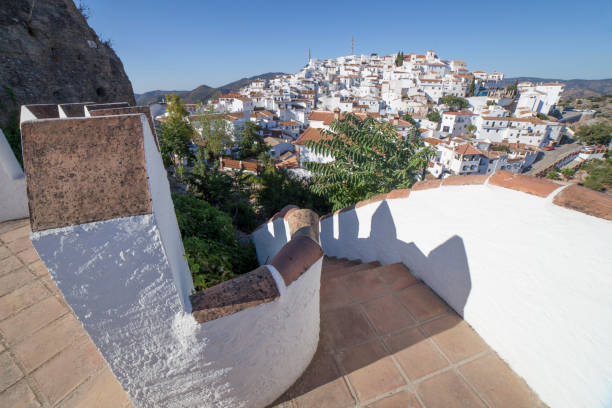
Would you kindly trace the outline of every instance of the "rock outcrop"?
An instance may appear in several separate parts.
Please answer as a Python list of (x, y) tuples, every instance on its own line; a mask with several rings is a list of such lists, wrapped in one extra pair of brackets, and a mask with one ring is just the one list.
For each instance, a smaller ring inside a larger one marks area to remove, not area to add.
[[(135, 102), (131, 83), (125, 72), (121, 61), (109, 45), (99, 39), (96, 33), (87, 23), (86, 19), (71, 0), (2, 0), (0, 11), (0, 126), (4, 126), (14, 105), (37, 103), (62, 103), (84, 101), (106, 102), (115, 101)], [(15, 94), (15, 102), (11, 102), (11, 92)]]

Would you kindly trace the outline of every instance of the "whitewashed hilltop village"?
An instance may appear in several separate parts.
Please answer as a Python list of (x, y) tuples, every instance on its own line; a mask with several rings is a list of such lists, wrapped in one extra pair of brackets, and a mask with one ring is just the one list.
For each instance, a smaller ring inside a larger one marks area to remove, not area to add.
[[(470, 71), (465, 61), (441, 59), (430, 49), (425, 54), (353, 55), (324, 60), (310, 58), (308, 64), (296, 74), (278, 76), (269, 80), (255, 80), (235, 93), (224, 94), (204, 108), (190, 105), (191, 119), (197, 130), (202, 112), (226, 113), (227, 128), (237, 141), (241, 129), (247, 121), (256, 122), (278, 166), (306, 175), (302, 164), (307, 161), (324, 161), (332, 159), (314, 154), (305, 146), (307, 140), (320, 140), (333, 120), (348, 112), (364, 117), (368, 115), (378, 120), (392, 122), (402, 138), (413, 132), (423, 138), (424, 142), (437, 148), (437, 155), (429, 164), (428, 172), (435, 177), (445, 177), (449, 175), (490, 174), (499, 169), (522, 173), (531, 167), (541, 149), (548, 150), (566, 136), (573, 136), (573, 131), (548, 114), (554, 110), (564, 86), (558, 83), (535, 84), (526, 82), (504, 87), (500, 84), (505, 74), (497, 72)], [(231, 161), (226, 161), (224, 167), (237, 166)], [(565, 160), (577, 159), (578, 151)]]

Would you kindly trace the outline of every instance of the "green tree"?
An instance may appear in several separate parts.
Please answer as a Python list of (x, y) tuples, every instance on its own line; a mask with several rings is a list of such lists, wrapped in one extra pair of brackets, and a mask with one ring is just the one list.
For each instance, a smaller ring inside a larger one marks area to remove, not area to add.
[(175, 211), (185, 250), (185, 254), (194, 282), (195, 290), (198, 291), (232, 278), (239, 274), (245, 273), (257, 267), (257, 262), (254, 248), (252, 243), (241, 243), (235, 237), (235, 233), (229, 216), (206, 202), (188, 194), (173, 196)]
[(560, 177), (559, 170), (555, 167), (551, 168), (553, 169), (548, 170), (546, 174), (546, 178), (556, 180), (560, 179)]
[(200, 138), (200, 144), (204, 145), (204, 149), (209, 160), (214, 161), (220, 156), (223, 151), (231, 142), (231, 134), (226, 115), (214, 113), (212, 105), (210, 105), (205, 112), (199, 118), (199, 128), (201, 132)]
[(609, 144), (612, 138), (612, 125), (607, 124), (603, 123), (599, 123), (594, 125), (588, 126), (582, 126), (576, 133), (577, 139), (587, 144), (594, 144), (605, 145)]
[(493, 101), (487, 101), (486, 104), (488, 106), (492, 106), (497, 104)]
[(605, 160), (593, 160), (587, 163), (583, 164), (581, 168), (587, 172), (588, 176), (583, 183), (585, 187), (598, 191), (608, 191), (612, 190), (612, 158), (608, 158)]
[(189, 115), (189, 113), (186, 108), (183, 100), (176, 94), (166, 94), (165, 97), (167, 105), (166, 110), (169, 117), (176, 119), (182, 119)]
[(429, 159), (436, 153), (432, 147), (425, 147), (421, 139), (413, 134), (404, 139), (399, 137), (393, 125), (388, 122), (379, 122), (370, 117), (362, 119), (348, 112), (343, 119), (333, 121), (329, 130), (324, 132), (327, 137), (317, 141), (307, 141), (306, 145), (316, 153), (332, 156), (334, 160), (326, 163), (312, 162), (305, 163), (305, 167), (313, 173), (312, 191), (328, 198), (335, 209), (343, 208), (379, 193), (385, 193), (397, 188), (409, 188), (417, 179), (421, 170), (426, 169)]
[(561, 170), (561, 173), (565, 179), (569, 179), (573, 176), (575, 172), (573, 169), (569, 168), (566, 167)]
[(261, 209), (263, 217), (268, 218), (285, 206), (291, 204), (304, 208), (311, 209), (319, 214), (324, 214), (330, 212), (332, 208), (331, 204), (323, 195), (313, 192), (311, 180), (292, 177), (286, 169), (280, 168), (276, 168), (272, 161), (267, 161), (259, 179), (260, 185), (256, 192), (257, 204)]
[(182, 118), (172, 117), (168, 117), (166, 121), (160, 126), (159, 139), (160, 148), (165, 167), (167, 167), (173, 164), (181, 165), (183, 159), (192, 159), (193, 155), (191, 148), (192, 143), (191, 140), (194, 134), (194, 130), (189, 122)]
[(474, 133), (476, 130), (477, 129), (475, 125), (471, 124), (469, 124), (466, 128), (466, 129), (470, 134), (474, 134)]
[(448, 94), (450, 95), (446, 95), (441, 98), (441, 102), (442, 104), (446, 104), (450, 109), (454, 111), (458, 111), (465, 108), (469, 106), (469, 102), (464, 98)]
[(241, 130), (240, 135), (240, 140), (238, 144), (240, 151), (240, 158), (243, 159), (255, 157), (258, 157), (261, 153), (268, 152), (268, 147), (263, 139), (259, 134), (260, 128), (258, 124), (254, 122), (248, 121)]
[(547, 120), (549, 119), (547, 115), (543, 113), (537, 113), (536, 117), (542, 120)]
[(427, 118), (431, 121), (440, 123), (441, 121), (441, 117), (440, 113), (436, 111), (433, 111), (427, 114)]
[(418, 127), (418, 125), (417, 123), (411, 115), (407, 113), (405, 113), (402, 118), (404, 120), (412, 124), (413, 126)]
[(475, 90), (475, 80), (473, 77), (472, 80), (468, 89), (468, 96), (474, 96)]
[(404, 55), (402, 51), (399, 51), (397, 55), (396, 54), (395, 65), (396, 66), (398, 67), (403, 65), (403, 63)]

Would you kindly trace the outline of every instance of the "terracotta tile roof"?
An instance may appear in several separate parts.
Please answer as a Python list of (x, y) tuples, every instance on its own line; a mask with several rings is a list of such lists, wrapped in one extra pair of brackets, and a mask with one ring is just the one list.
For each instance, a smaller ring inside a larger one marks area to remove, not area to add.
[(305, 145), (306, 141), (312, 140), (313, 141), (318, 141), (328, 137), (320, 132), (320, 129), (309, 127), (308, 127), (304, 132), (294, 143), (294, 144), (299, 145)]
[(471, 144), (468, 143), (455, 147), (454, 151), (462, 155), (482, 155), (482, 152), (471, 145)]

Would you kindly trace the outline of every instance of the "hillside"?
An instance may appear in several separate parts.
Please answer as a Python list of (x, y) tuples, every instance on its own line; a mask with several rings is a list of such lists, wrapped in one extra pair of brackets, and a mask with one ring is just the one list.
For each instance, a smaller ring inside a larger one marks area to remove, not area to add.
[[(21, 0), (2, 0), (0, 11), (0, 127), (4, 126), (12, 110), (22, 104), (59, 103), (86, 101), (102, 102), (119, 101), (134, 103), (134, 96), (131, 83), (124, 70), (123, 64), (111, 47), (109, 43), (101, 40), (75, 5), (72, 0), (51, 0), (34, 2)], [(14, 104), (10, 101), (14, 95)]]
[(249, 78), (245, 78), (229, 83), (217, 88), (202, 85), (190, 91), (162, 90), (156, 90), (136, 95), (136, 100), (138, 105), (146, 105), (160, 101), (166, 93), (175, 93), (182, 97), (186, 103), (193, 103), (204, 102), (212, 98), (215, 98), (225, 93), (231, 92), (235, 91), (256, 79), (270, 79), (279, 75), (284, 75), (284, 73), (276, 72), (271, 72), (254, 76)]
[(517, 77), (513, 78), (505, 78), (502, 82), (504, 86), (510, 85), (511, 84), (518, 80), (518, 82), (528, 81), (533, 82), (559, 82), (565, 84), (564, 90), (561, 96), (564, 97), (588, 97), (608, 95), (612, 95), (612, 79), (590, 80), (576, 79), (566, 80), (545, 78), (525, 77)]

